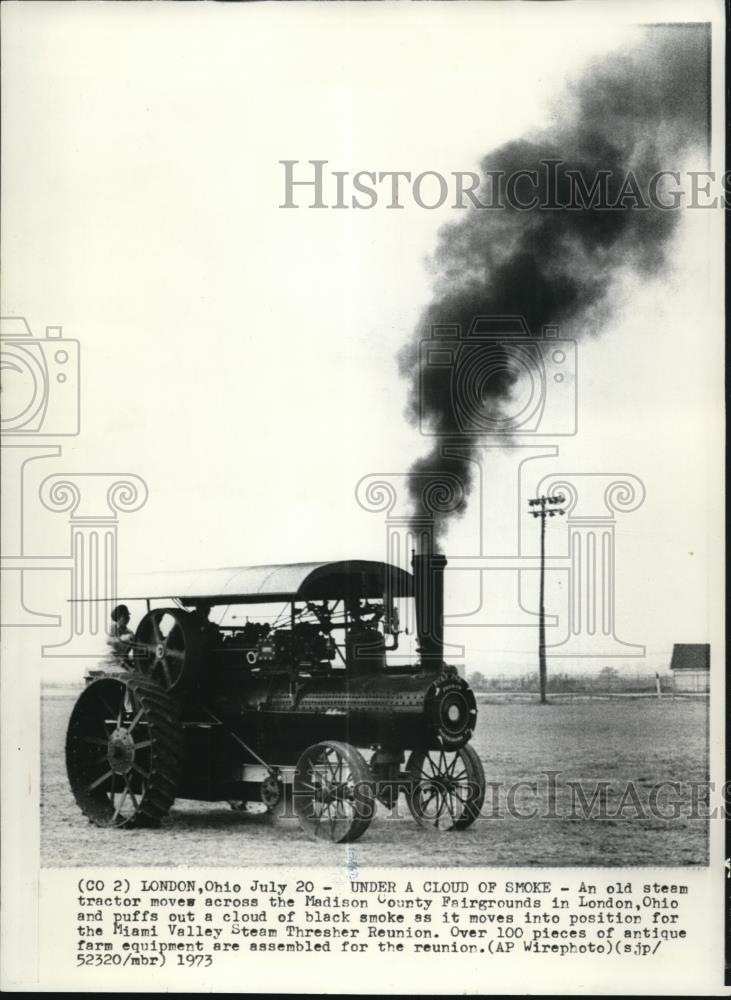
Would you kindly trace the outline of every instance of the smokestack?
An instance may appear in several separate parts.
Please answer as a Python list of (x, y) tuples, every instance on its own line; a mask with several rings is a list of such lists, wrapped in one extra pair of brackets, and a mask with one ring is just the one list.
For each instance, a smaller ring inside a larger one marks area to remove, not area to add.
[(418, 644), (418, 651), (422, 667), (427, 670), (441, 671), (444, 660), (443, 649), (444, 645), (443, 630), (444, 604), (444, 569), (447, 563), (446, 557), (440, 553), (435, 553), (429, 549), (418, 554), (412, 552), (412, 566), (414, 577), (414, 587)]

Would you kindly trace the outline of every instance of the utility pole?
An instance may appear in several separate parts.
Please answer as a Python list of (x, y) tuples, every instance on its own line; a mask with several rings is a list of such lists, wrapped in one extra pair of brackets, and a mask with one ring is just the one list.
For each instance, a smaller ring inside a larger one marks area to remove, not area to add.
[(546, 517), (552, 517), (565, 514), (565, 510), (558, 505), (564, 503), (566, 498), (561, 494), (551, 497), (541, 496), (527, 501), (531, 509), (529, 513), (534, 517), (540, 517), (541, 521), (540, 546), (539, 616), (539, 676), (540, 704), (547, 704), (546, 692), (547, 674), (545, 643), (545, 528)]

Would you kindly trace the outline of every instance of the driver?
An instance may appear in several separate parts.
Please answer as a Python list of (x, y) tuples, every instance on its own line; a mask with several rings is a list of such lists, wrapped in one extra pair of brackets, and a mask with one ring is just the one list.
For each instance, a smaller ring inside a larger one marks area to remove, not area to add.
[(134, 633), (129, 629), (130, 611), (126, 605), (120, 604), (111, 611), (111, 622), (107, 629), (107, 637), (106, 642), (115, 658), (123, 661), (128, 659), (134, 640)]

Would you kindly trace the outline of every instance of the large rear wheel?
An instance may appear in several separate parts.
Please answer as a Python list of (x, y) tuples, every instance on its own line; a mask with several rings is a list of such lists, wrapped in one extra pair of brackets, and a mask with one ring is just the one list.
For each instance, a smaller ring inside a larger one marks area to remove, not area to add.
[(182, 728), (179, 723), (177, 705), (154, 682), (136, 677), (102, 678), (91, 682), (78, 698), (69, 722), (66, 743), (66, 765), (71, 788), (78, 805), (87, 817), (99, 827), (130, 827), (152, 825), (165, 816), (174, 802), (183, 747)]

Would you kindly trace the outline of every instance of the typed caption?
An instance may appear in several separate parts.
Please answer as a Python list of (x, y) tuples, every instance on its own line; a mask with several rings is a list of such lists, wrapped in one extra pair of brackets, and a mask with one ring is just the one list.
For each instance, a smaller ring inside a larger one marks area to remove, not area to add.
[(643, 873), (629, 880), (603, 877), (545, 879), (491, 878), (426, 879), (420, 874), (393, 879), (358, 879), (338, 886), (323, 878), (261, 880), (255, 877), (198, 879), (181, 877), (99, 878), (91, 872), (77, 878), (73, 905), (76, 917), (73, 961), (78, 968), (151, 967), (205, 968), (226, 963), (232, 966), (255, 953), (297, 956), (306, 953), (437, 955), (449, 954), (518, 957), (583, 955), (646, 958), (687, 942), (692, 934), (686, 911), (691, 894), (688, 885), (674, 875), (663, 881), (649, 880)]

